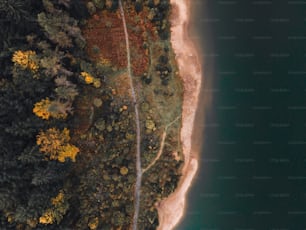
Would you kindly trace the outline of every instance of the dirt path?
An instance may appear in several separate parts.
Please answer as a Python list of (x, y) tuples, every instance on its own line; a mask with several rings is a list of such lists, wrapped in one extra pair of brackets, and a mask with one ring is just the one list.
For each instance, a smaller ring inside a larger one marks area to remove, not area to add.
[(158, 152), (158, 153), (152, 162), (144, 169), (142, 169), (142, 173), (144, 173), (152, 167), (160, 157), (163, 151), (166, 137), (168, 128), (176, 122), (180, 117), (179, 115), (177, 118), (168, 124), (167, 124), (163, 133), (161, 142), (159, 151)]
[(131, 59), (130, 54), (129, 37), (126, 24), (125, 16), (121, 0), (119, 0), (120, 14), (121, 14), (124, 30), (126, 44), (127, 60), (127, 69), (130, 82), (130, 85), (132, 96), (134, 107), (135, 114), (136, 134), (137, 137), (136, 142), (136, 169), (137, 171), (135, 188), (134, 199), (134, 211), (132, 227), (133, 230), (137, 230), (137, 222), (139, 214), (140, 194), (142, 176), (141, 159), (140, 149), (141, 141), (140, 127), (139, 114), (138, 104), (136, 95), (134, 87), (132, 75), (131, 70)]

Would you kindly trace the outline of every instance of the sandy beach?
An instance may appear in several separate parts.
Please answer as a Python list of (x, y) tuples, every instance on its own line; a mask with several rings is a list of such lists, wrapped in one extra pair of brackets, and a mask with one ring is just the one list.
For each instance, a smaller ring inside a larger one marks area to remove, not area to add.
[(182, 176), (176, 190), (168, 197), (157, 204), (157, 207), (159, 219), (159, 225), (158, 230), (169, 230), (174, 228), (180, 221), (184, 214), (187, 192), (197, 171), (198, 165), (198, 153), (192, 151), (192, 135), (194, 128), (194, 124), (201, 84), (201, 68), (197, 53), (194, 45), (188, 36), (188, 26), (190, 18), (190, 0), (171, 0), (172, 7), (171, 24), (171, 41), (176, 57), (179, 69), (180, 76), (183, 82), (184, 90), (182, 116), (181, 138), (184, 157), (184, 165), (182, 171)]

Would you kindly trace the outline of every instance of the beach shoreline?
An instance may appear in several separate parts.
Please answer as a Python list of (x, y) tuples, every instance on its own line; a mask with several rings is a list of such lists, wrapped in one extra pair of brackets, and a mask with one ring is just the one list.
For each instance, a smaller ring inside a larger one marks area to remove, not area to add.
[(171, 42), (176, 58), (179, 70), (179, 74), (183, 83), (184, 94), (183, 95), (182, 118), (182, 126), (180, 135), (181, 139), (184, 158), (184, 164), (182, 170), (182, 175), (176, 190), (166, 198), (156, 204), (157, 210), (158, 210), (159, 222), (158, 230), (169, 230), (174, 228), (181, 220), (185, 212), (186, 200), (186, 196), (198, 169), (198, 152), (193, 151), (192, 145), (192, 134), (194, 130), (194, 125), (200, 92), (202, 75), (200, 62), (195, 47), (188, 34), (188, 27), (190, 20), (190, 0), (170, 0), (172, 6), (171, 25)]

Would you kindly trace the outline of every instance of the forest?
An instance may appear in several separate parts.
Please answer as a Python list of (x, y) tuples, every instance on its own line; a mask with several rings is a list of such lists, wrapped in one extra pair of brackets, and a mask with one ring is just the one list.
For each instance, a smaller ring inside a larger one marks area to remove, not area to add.
[[(0, 0), (0, 67), (2, 71), (0, 77), (0, 229), (104, 229), (129, 229), (133, 212), (135, 174), (135, 126), (131, 101), (124, 90), (124, 68), (123, 54), (116, 56), (107, 52), (110, 46), (120, 41), (98, 41), (92, 37), (101, 19), (105, 30), (113, 32), (117, 22), (118, 1), (104, 0)], [(143, 39), (137, 38), (137, 28), (131, 42), (135, 47), (135, 55), (143, 56), (142, 62), (134, 61), (133, 72), (142, 90), (141, 97), (142, 125), (145, 134), (142, 140), (143, 164), (148, 166), (158, 151), (164, 126), (180, 114), (180, 97), (182, 93), (180, 82), (174, 76), (176, 69), (173, 52), (169, 43), (170, 32), (169, 15), (171, 10), (169, 0), (124, 0), (130, 18), (128, 22), (132, 25), (142, 22), (140, 29), (147, 33)], [(169, 132), (163, 156), (144, 178), (142, 205), (143, 211), (139, 221), (139, 229), (156, 229), (158, 222), (157, 212), (154, 206), (155, 202), (169, 195), (177, 185), (183, 160), (173, 161), (172, 151), (180, 151), (178, 136), (179, 122)], [(165, 105), (154, 115), (158, 105), (152, 95), (160, 101), (165, 100), (175, 104), (176, 109), (168, 117), (163, 115), (169, 108)]]

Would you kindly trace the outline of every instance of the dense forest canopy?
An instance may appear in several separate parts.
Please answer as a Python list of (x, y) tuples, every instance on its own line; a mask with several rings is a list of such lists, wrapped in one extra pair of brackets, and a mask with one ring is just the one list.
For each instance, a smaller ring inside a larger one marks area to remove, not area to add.
[[(115, 14), (118, 7), (118, 0), (100, 0), (86, 1), (80, 0), (0, 0), (0, 67), (2, 71), (0, 77), (0, 229), (105, 229), (128, 229), (133, 209), (133, 200), (130, 196), (135, 178), (130, 175), (134, 169), (132, 155), (134, 142), (133, 118), (128, 108), (131, 102), (121, 98), (115, 100), (116, 92), (107, 85), (106, 77), (116, 71), (106, 63), (101, 65), (88, 57), (86, 49), (87, 42), (82, 31), (87, 26), (87, 20), (98, 17), (96, 12), (103, 11)], [(167, 18), (170, 10), (169, 0), (132, 0), (126, 2), (134, 9), (130, 10), (139, 14), (145, 10), (150, 13), (149, 19), (161, 40), (169, 39), (169, 23)], [(174, 163), (175, 168), (164, 179), (168, 181), (160, 185), (152, 180), (147, 183), (148, 188), (153, 188), (164, 197), (171, 193), (179, 178), (175, 171), (182, 162)], [(156, 71), (160, 73), (162, 85), (167, 86), (171, 78), (172, 68), (168, 59), (169, 47), (165, 46), (159, 53), (164, 54), (157, 60)], [(148, 135), (143, 138), (143, 143), (151, 147), (149, 152), (157, 151), (158, 138), (148, 131)], [(158, 224), (156, 209), (145, 212), (151, 223), (147, 225), (144, 220), (140, 222), (154, 230)], [(144, 84), (150, 85), (153, 77), (145, 74), (140, 78)], [(95, 180), (98, 169), (103, 173), (103, 183)], [(155, 128), (154, 122), (150, 119), (147, 127)], [(114, 143), (119, 143), (122, 149), (118, 149)], [(162, 90), (155, 90), (155, 94), (161, 94)], [(110, 183), (110, 180), (115, 181), (117, 187)], [(149, 110), (143, 102), (144, 111)], [(167, 92), (166, 97), (174, 95)], [(122, 194), (116, 194), (121, 188)], [(96, 145), (100, 141), (104, 145)], [(158, 179), (158, 174), (152, 178)]]

